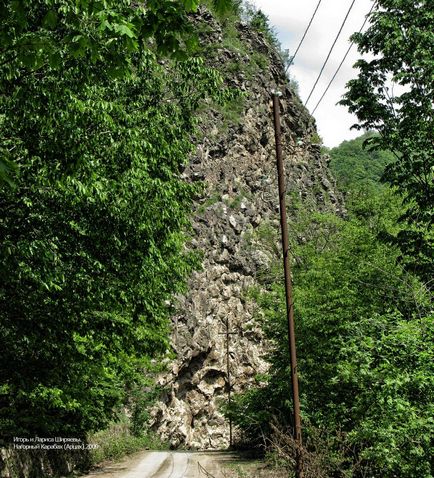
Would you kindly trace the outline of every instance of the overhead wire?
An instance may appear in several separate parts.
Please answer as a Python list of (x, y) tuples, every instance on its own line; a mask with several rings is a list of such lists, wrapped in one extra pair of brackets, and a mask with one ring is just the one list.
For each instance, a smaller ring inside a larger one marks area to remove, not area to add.
[(311, 97), (313, 92), (315, 89), (327, 63), (333, 50), (346, 22), (351, 11), (354, 5), (356, 0), (353, 0), (348, 10), (339, 30), (329, 51), (325, 61), (324, 62), (321, 69), (319, 74), (311, 90), (305, 103), (306, 106)]
[[(355, 42), (353, 41), (352, 40), (343, 58), (334, 74), (323, 93), (312, 112), (310, 113), (313, 115), (325, 96), (333, 82), (338, 74)], [(365, 17), (365, 19), (361, 27), (357, 33), (361, 33), (367, 22), (369, 17), (373, 10), (376, 4), (376, 2), (374, 2), (369, 12)]]
[(285, 69), (285, 73), (286, 73), (288, 69), (293, 62), (300, 48), (303, 43), (306, 36), (315, 17), (320, 5), (322, 1), (323, 0), (319, 0), (314, 11), (312, 16), (308, 24), (300, 41), (296, 49), (294, 54), (290, 59), (289, 63)]

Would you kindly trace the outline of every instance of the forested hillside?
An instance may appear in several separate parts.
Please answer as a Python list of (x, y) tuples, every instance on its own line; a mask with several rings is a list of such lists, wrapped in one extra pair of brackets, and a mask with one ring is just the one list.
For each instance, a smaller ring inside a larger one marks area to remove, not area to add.
[(376, 189), (382, 185), (381, 181), (386, 166), (394, 161), (395, 157), (391, 152), (382, 150), (370, 150), (366, 145), (366, 141), (370, 138), (374, 138), (376, 134), (368, 132), (353, 140), (345, 141), (338, 146), (326, 152), (331, 157), (330, 168), (338, 182), (340, 189), (344, 191), (357, 188), (361, 189), (366, 187)]

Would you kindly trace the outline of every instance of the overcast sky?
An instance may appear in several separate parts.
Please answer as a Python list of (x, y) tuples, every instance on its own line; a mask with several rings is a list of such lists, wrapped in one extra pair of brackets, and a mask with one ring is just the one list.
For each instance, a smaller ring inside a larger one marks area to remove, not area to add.
[[(322, 0), (314, 20), (290, 70), (290, 75), (298, 81), (301, 99), (305, 102), (344, 18), (353, 0)], [(352, 66), (359, 57), (356, 47), (354, 45), (338, 75), (314, 115), (320, 134), (326, 146), (333, 147), (343, 141), (357, 136), (361, 133), (349, 128), (356, 122), (356, 118), (348, 113), (345, 107), (336, 105), (344, 93), (346, 82), (357, 75)], [(290, 54), (293, 54), (306, 28), (319, 0), (300, 0), (293, 2), (286, 0), (253, 0), (252, 2), (268, 16), (284, 49), (288, 49)], [(342, 32), (319, 82), (307, 106), (312, 111), (344, 56), (349, 44), (349, 37), (362, 26), (364, 20), (372, 5), (372, 0), (356, 0)]]

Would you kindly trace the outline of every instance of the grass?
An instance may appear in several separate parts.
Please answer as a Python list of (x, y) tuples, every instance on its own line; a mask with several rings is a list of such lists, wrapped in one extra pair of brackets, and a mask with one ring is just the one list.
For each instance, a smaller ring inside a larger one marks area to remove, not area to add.
[(226, 478), (289, 478), (288, 470), (285, 468), (280, 468), (271, 466), (265, 462), (260, 460), (242, 459), (243, 458), (230, 462), (225, 465), (225, 469), (223, 471), (223, 476)]
[(197, 211), (201, 214), (205, 212), (208, 208), (217, 203), (221, 201), (221, 197), (220, 194), (214, 193), (206, 199), (198, 208)]
[(167, 446), (158, 439), (155, 435), (150, 432), (141, 436), (135, 436), (131, 434), (129, 419), (126, 417), (119, 422), (111, 424), (108, 429), (96, 433), (88, 437), (88, 442), (96, 447), (90, 453), (91, 463), (93, 466), (107, 460), (118, 460), (125, 456), (144, 449), (167, 449)]
[(238, 194), (233, 200), (229, 202), (229, 207), (232, 209), (238, 209), (241, 205), (242, 201), (244, 197), (242, 194)]

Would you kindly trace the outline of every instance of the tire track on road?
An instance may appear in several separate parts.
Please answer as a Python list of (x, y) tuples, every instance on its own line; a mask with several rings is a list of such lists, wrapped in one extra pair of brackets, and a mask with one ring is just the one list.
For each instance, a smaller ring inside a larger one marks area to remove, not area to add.
[[(188, 469), (190, 462), (190, 454), (188, 453), (183, 454), (185, 453), (179, 454), (181, 453), (177, 453), (172, 455), (173, 457), (177, 457), (179, 463), (178, 467), (177, 465), (178, 470), (174, 470), (170, 476), (167, 478), (184, 478), (188, 470)], [(179, 469), (183, 469), (180, 472)], [(175, 463), (175, 458), (174, 460), (174, 465)]]
[(170, 473), (167, 478), (171, 478), (174, 468), (174, 458), (173, 454), (168, 453), (167, 456), (156, 471), (148, 478), (161, 478), (163, 473), (170, 469)]

